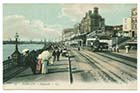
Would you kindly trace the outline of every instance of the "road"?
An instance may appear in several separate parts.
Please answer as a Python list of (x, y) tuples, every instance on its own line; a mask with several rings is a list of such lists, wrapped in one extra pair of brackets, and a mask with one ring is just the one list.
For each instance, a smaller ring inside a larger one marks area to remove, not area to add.
[[(122, 89), (120, 88), (127, 89), (136, 89), (137, 83), (137, 62), (129, 61), (129, 59), (124, 59), (113, 56), (106, 53), (91, 52), (91, 51), (86, 50), (82, 50), (78, 51), (77, 49), (71, 49), (70, 54), (74, 56), (75, 57), (71, 58), (72, 71), (73, 79), (73, 84), (71, 85), (78, 84), (86, 84), (87, 86), (81, 86), (77, 88), (75, 87), (71, 87), (72, 89), (96, 89)], [(44, 82), (42, 83), (49, 82), (55, 82), (57, 85), (62, 86), (64, 86), (60, 89), (69, 89), (70, 87), (66, 87), (66, 86), (70, 84), (69, 69), (68, 58), (62, 57), (61, 57), (59, 62), (55, 62), (54, 65), (49, 66), (49, 73), (45, 75), (40, 74), (38, 75), (32, 75), (30, 68), (20, 74), (16, 76), (12, 79), (4, 83), (5, 86), (9, 85), (7, 84), (22, 82), (26, 83), (31, 82)], [(116, 85), (112, 88), (111, 88), (110, 84), (114, 84)], [(104, 85), (104, 88), (99, 86)], [(110, 87), (106, 87), (109, 85)], [(90, 85), (92, 85), (93, 86), (88, 86)], [(121, 86), (124, 85), (126, 86)]]
[(83, 67), (79, 67), (79, 69), (81, 68), (87, 73), (84, 76), (86, 80), (87, 78), (92, 79), (89, 81), (97, 81), (110, 82), (123, 83), (127, 83), (131, 81), (133, 81), (137, 79), (137, 67), (136, 69), (137, 62), (132, 62), (126, 61), (123, 59), (121, 59), (118, 61), (115, 59), (104, 56), (103, 55), (102, 57), (103, 53), (92, 52), (85, 50), (80, 51), (74, 50), (72, 51), (73, 55), (76, 55), (75, 60), (75, 62), (83, 63), (87, 64), (87, 66), (86, 68), (83, 64)]

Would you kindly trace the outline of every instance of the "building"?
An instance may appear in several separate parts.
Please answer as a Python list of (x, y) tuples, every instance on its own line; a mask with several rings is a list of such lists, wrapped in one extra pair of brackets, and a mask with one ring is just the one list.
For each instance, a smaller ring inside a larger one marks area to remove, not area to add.
[(131, 11), (131, 19), (132, 21), (131, 20), (132, 32), (131, 37), (137, 37), (137, 8), (133, 8)]
[(131, 11), (131, 17), (127, 18), (124, 18), (123, 21), (123, 36), (130, 37), (130, 38), (137, 37), (137, 8), (133, 8)]
[(105, 28), (105, 35), (111, 37), (112, 37), (114, 29), (114, 27), (112, 26), (106, 25)]
[(86, 40), (89, 38), (91, 38), (95, 37), (96, 34), (99, 34), (104, 32), (105, 30), (105, 21), (103, 17), (102, 19), (102, 17), (99, 13), (99, 11), (97, 7), (96, 8), (95, 6), (93, 11), (89, 10), (85, 15), (81, 21), (80, 26), (80, 30), (79, 28), (80, 32), (81, 35), (79, 35), (83, 41), (82, 40), (83, 44), (84, 46), (86, 44)]
[(80, 33), (83, 34), (84, 33), (85, 34), (89, 33), (93, 31), (104, 31), (105, 29), (105, 22), (104, 17), (103, 19), (101, 15), (100, 17), (99, 11), (97, 7), (95, 7), (93, 11), (93, 12), (90, 10), (87, 12), (81, 21), (80, 26)]
[(123, 36), (127, 37), (131, 37), (131, 27), (132, 29), (131, 22), (131, 18), (124, 18), (123, 21)]
[(75, 36), (79, 36), (80, 34), (80, 24), (78, 23), (74, 25), (74, 32)]
[[(107, 42), (109, 38), (110, 39), (114, 30), (114, 32), (120, 30), (119, 26), (112, 26), (111, 29), (109, 28), (111, 27), (107, 27), (110, 29), (108, 32), (107, 30), (108, 34), (104, 31), (106, 30), (105, 24), (105, 20), (99, 13), (99, 9), (96, 7), (95, 6), (93, 11), (89, 10), (90, 11), (86, 12), (84, 17), (82, 18), (80, 23), (74, 25), (73, 30), (71, 29), (65, 29), (63, 32), (63, 42), (64, 40), (66, 45), (69, 44), (76, 44), (80, 46), (86, 45), (88, 40), (93, 40), (97, 37), (100, 37), (101, 38), (106, 35), (107, 38), (102, 39), (105, 41), (106, 40)], [(74, 32), (71, 32), (72, 31)]]
[(80, 29), (81, 25), (78, 23), (74, 25), (74, 33), (72, 38), (71, 39), (71, 45), (75, 46), (79, 46), (77, 45), (82, 46), (83, 46), (83, 38), (84, 40), (83, 36), (84, 32), (82, 33), (81, 34)]
[(122, 35), (123, 29), (123, 25), (115, 25), (117, 26), (113, 26), (113, 33), (112, 37), (115, 36), (115, 37), (118, 36), (118, 37)]
[(105, 26), (105, 22), (104, 17), (103, 19), (101, 15), (100, 15), (97, 7), (95, 7), (94, 10), (93, 14), (91, 16), (91, 31), (95, 31), (100, 30), (104, 31)]
[(62, 40), (65, 45), (69, 45), (70, 43), (70, 41), (74, 34), (74, 29), (72, 28), (66, 28), (68, 29), (64, 29), (62, 33)]

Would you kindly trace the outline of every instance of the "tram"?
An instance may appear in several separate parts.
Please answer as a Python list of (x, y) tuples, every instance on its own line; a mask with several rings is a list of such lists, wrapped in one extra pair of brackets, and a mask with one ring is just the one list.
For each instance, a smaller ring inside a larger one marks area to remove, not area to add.
[(87, 47), (89, 47), (92, 51), (97, 52), (98, 52), (101, 51), (99, 52), (106, 51), (108, 50), (108, 43), (106, 42), (100, 42), (102, 41), (95, 39), (97, 40), (88, 40), (87, 43)]

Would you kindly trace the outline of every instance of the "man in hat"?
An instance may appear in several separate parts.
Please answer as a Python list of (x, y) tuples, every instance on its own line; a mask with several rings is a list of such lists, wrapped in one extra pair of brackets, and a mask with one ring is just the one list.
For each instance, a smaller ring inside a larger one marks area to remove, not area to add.
[(35, 73), (36, 75), (36, 59), (34, 53), (34, 52), (29, 53), (29, 50), (25, 52), (25, 63), (26, 67), (30, 67), (34, 75)]
[(53, 62), (55, 62), (57, 57), (57, 47), (55, 46), (52, 54), (53, 58)]

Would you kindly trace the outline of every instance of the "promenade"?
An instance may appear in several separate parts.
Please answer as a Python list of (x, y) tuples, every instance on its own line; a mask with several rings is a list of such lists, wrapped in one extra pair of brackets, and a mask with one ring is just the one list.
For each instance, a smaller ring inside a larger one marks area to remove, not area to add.
[[(30, 68), (27, 69), (22, 72), (11, 79), (5, 82), (4, 83), (4, 89), (17, 89), (18, 86), (18, 89), (59, 89), (71, 89), (69, 88), (76, 89), (124, 89), (136, 89), (137, 81), (137, 68), (136, 66), (137, 62), (133, 62), (120, 58), (111, 58), (109, 57), (110, 55), (107, 57), (104, 56), (103, 53), (95, 53), (87, 50), (83, 50), (79, 51), (76, 49), (71, 49), (70, 54), (74, 57), (70, 59), (71, 61), (72, 75), (73, 83), (70, 83), (70, 77), (69, 62), (68, 57), (64, 57), (60, 56), (60, 61), (56, 61), (54, 64), (50, 64), (48, 67), (48, 73), (44, 74), (39, 74), (33, 75)], [(110, 84), (112, 84), (112, 86), (108, 87)]]

